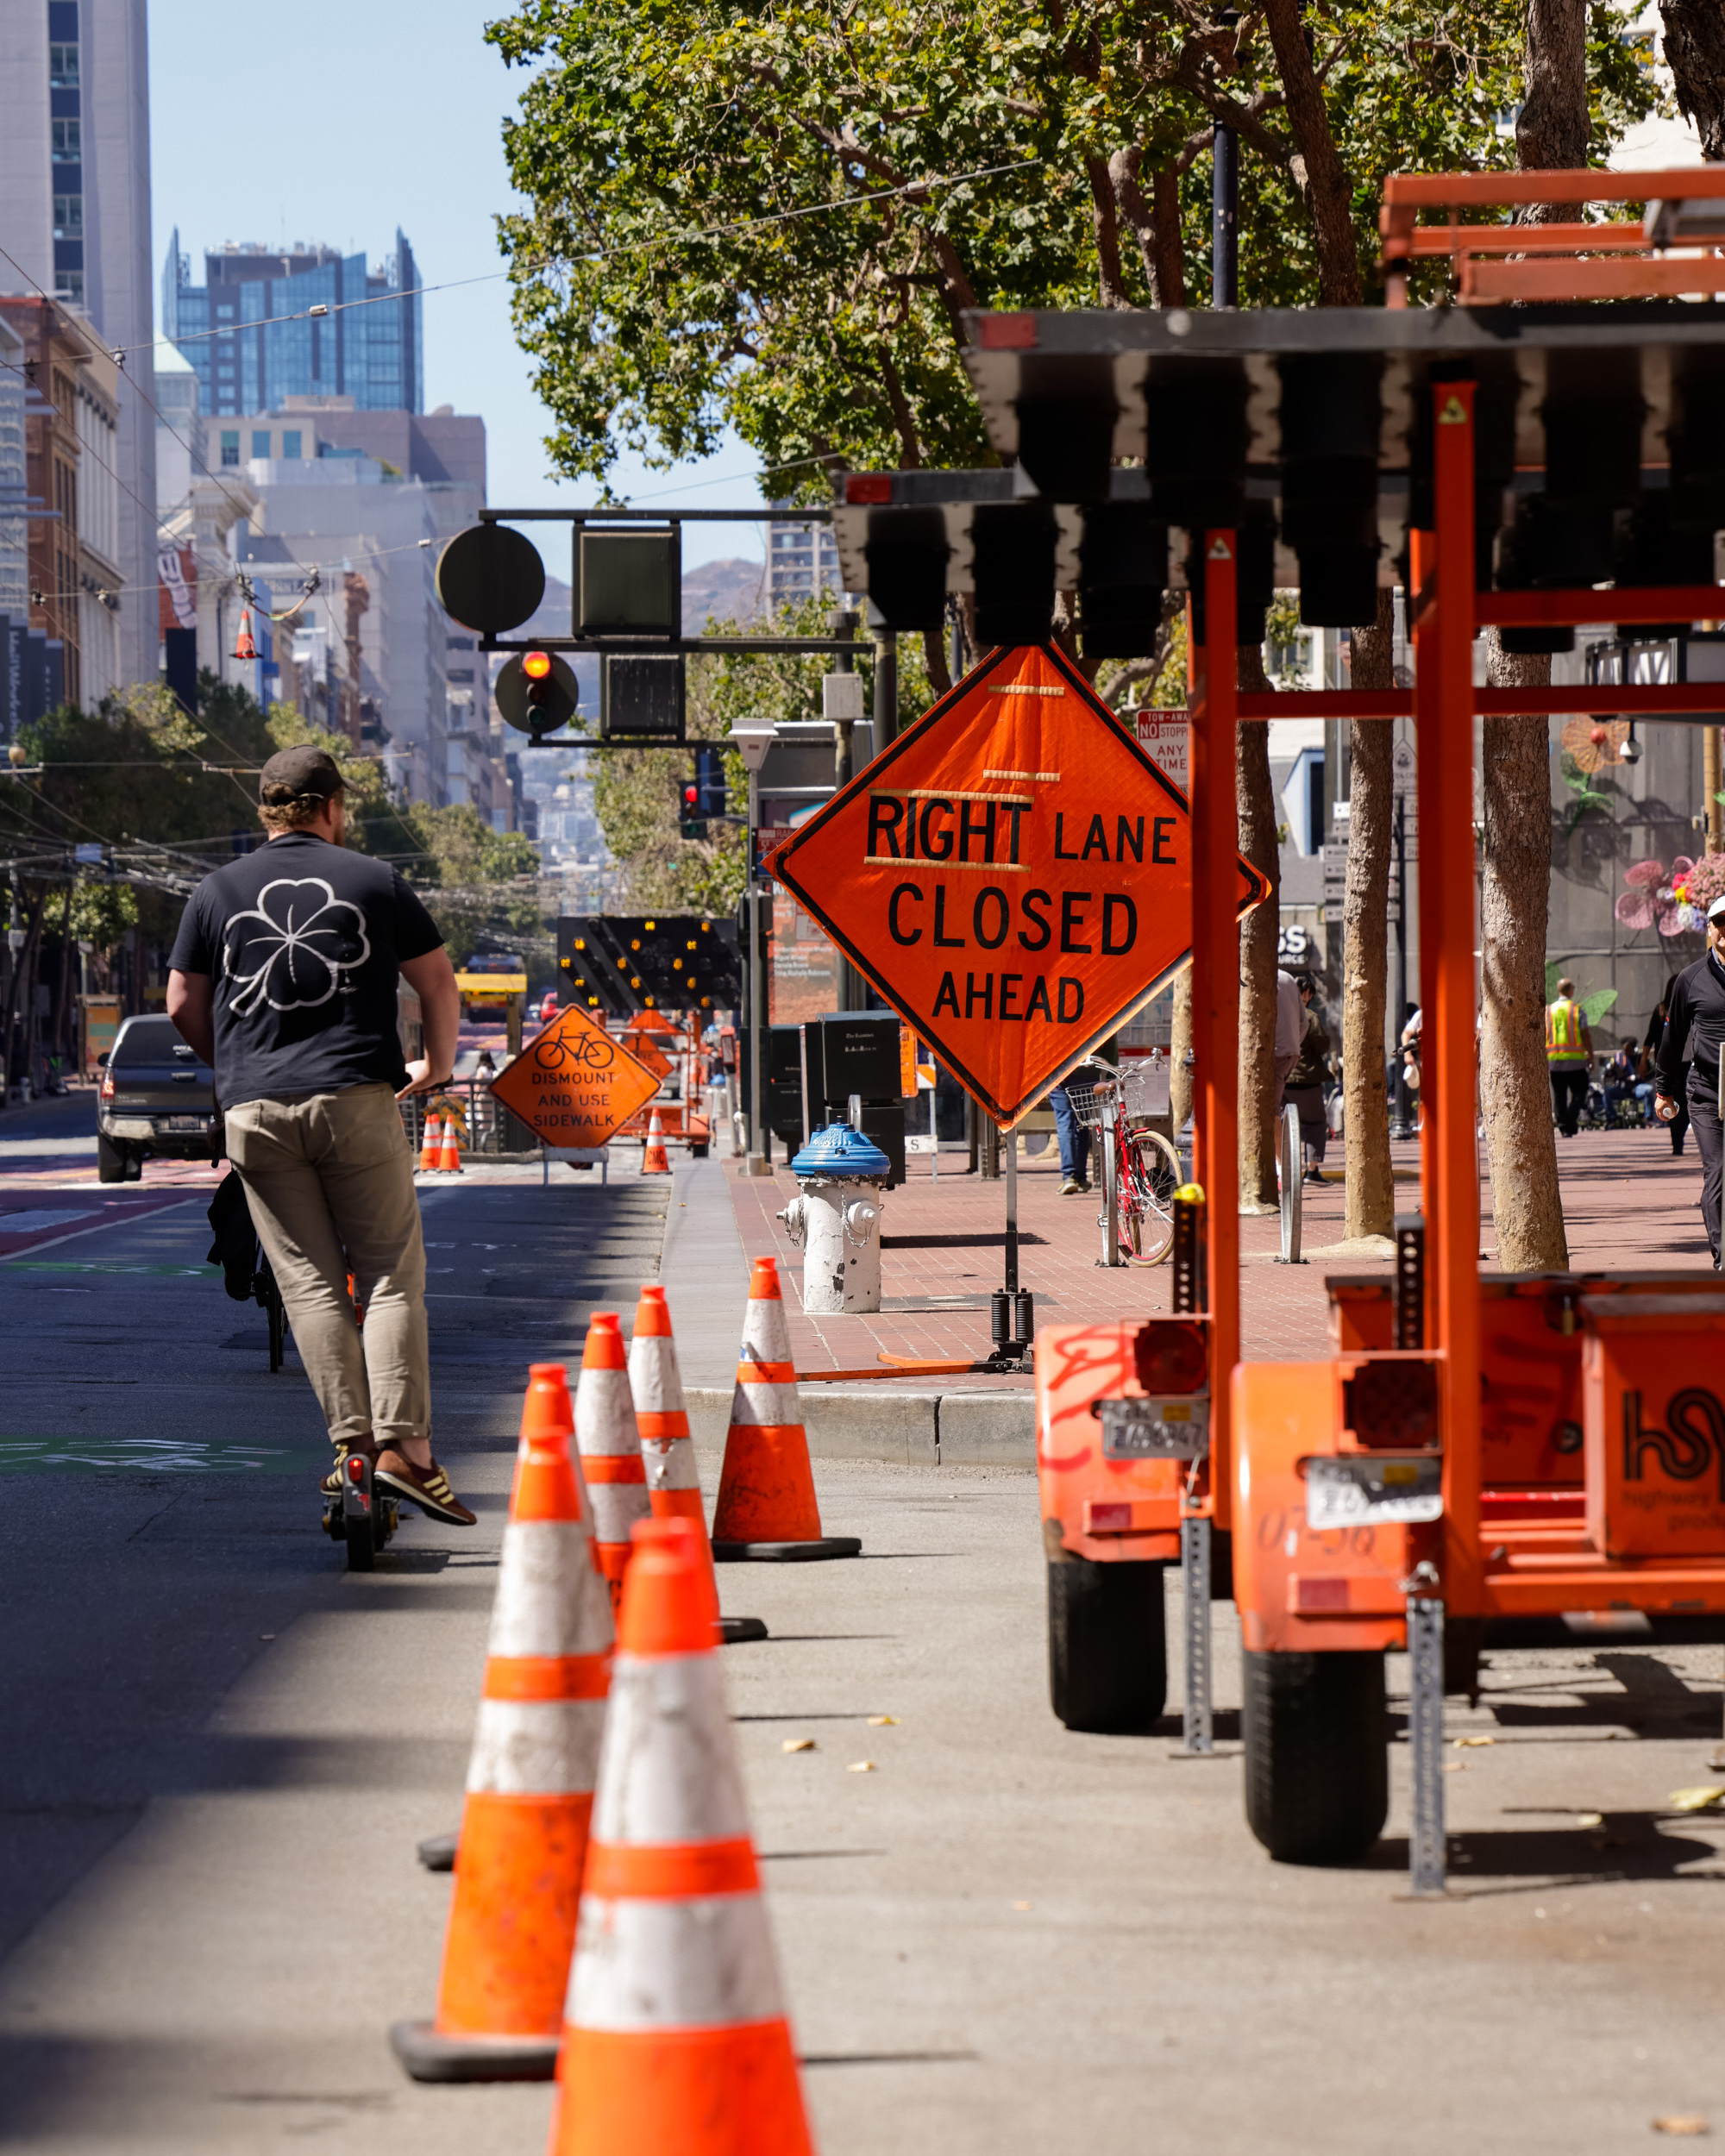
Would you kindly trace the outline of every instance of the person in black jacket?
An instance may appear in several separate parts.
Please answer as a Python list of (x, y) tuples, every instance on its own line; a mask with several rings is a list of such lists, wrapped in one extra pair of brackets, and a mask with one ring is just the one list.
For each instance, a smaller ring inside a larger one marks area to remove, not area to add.
[[(1656, 1077), (1656, 1060), (1662, 1041), (1676, 977), (1671, 977), (1650, 1019), (1643, 1044), (1645, 1069)], [(1677, 1113), (1668, 1126), (1672, 1155), (1681, 1156), (1689, 1125), (1685, 1081), (1676, 1094)], [(1655, 1089), (1649, 1087), (1648, 1097)]]
[(1702, 958), (1679, 974), (1672, 983), (1665, 1025), (1657, 1059), (1656, 1112), (1667, 1117), (1675, 1111), (1679, 1096), (1684, 1050), (1692, 1037), (1692, 1057), (1687, 1087), (1687, 1106), (1703, 1166), (1701, 1205), (1715, 1269), (1721, 1269), (1722, 1165), (1725, 1165), (1725, 1138), (1720, 1116), (1720, 1062), (1725, 1033), (1725, 897), (1719, 898), (1709, 908), (1707, 929), (1708, 949)]

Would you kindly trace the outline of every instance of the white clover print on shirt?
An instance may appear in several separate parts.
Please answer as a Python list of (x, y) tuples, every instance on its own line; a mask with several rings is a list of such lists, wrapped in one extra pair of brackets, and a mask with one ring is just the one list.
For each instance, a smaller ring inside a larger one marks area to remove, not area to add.
[(342, 986), (342, 975), (365, 964), (371, 954), (361, 908), (336, 897), (331, 887), (321, 878), (279, 879), (261, 889), (255, 906), (229, 918), (223, 932), (223, 970), (233, 986), (230, 1008), (235, 1016), (251, 1017), (266, 1006), (279, 1011), (315, 1006), (329, 1001)]

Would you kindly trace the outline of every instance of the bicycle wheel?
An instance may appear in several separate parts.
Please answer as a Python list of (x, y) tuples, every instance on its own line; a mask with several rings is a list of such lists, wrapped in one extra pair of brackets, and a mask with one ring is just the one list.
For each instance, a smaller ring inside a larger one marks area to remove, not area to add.
[(1120, 1241), (1131, 1261), (1147, 1265), (1161, 1263), (1171, 1250), (1173, 1237), (1173, 1196), (1182, 1181), (1178, 1156), (1170, 1140), (1150, 1130), (1126, 1132), (1120, 1141), (1118, 1206)]

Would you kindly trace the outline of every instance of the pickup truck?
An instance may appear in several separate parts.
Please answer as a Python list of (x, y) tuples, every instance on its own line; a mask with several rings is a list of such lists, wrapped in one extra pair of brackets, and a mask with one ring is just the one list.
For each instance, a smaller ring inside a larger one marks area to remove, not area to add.
[(222, 1129), (214, 1099), (213, 1075), (165, 1016), (144, 1015), (126, 1018), (106, 1058), (97, 1104), (98, 1181), (107, 1182), (139, 1180), (147, 1157), (209, 1160), (222, 1157)]

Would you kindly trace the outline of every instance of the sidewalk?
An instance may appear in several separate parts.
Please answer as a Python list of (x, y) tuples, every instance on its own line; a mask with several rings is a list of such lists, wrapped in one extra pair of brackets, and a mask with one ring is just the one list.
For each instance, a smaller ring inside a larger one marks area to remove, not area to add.
[[(990, 1347), (988, 1295), (1003, 1280), (1005, 1186), (963, 1172), (963, 1155), (944, 1156), (938, 1182), (931, 1180), (926, 1154), (910, 1158), (910, 1181), (888, 1194), (883, 1227), (883, 1309), (877, 1316), (810, 1317), (787, 1297), (794, 1353), (800, 1372), (875, 1367), (882, 1351), (933, 1358), (982, 1357)], [(1577, 1269), (1706, 1269), (1709, 1260), (1698, 1210), (1701, 1166), (1694, 1147), (1673, 1159), (1665, 1132), (1610, 1131), (1559, 1141), (1559, 1163), (1571, 1263)], [(1038, 1323), (1085, 1323), (1164, 1314), (1170, 1307), (1170, 1267), (1101, 1269), (1099, 1196), (1061, 1199), (1058, 1169), (1051, 1154), (1019, 1163), (1019, 1286), (1036, 1293)], [(1302, 1266), (1282, 1267), (1276, 1217), (1241, 1217), (1243, 1348), (1247, 1359), (1299, 1358), (1327, 1353), (1326, 1275), (1390, 1273), (1389, 1249), (1343, 1243), (1344, 1194), (1336, 1147), (1328, 1163), (1333, 1181), (1305, 1187)], [(723, 1163), (745, 1255), (777, 1257), (783, 1276), (800, 1289), (803, 1257), (775, 1217), (797, 1190), (787, 1168), (752, 1181), (732, 1159)], [(1398, 1207), (1417, 1207), (1419, 1144), (1395, 1144)], [(1488, 1267), (1496, 1263), (1489, 1177), (1481, 1176), (1482, 1254)], [(963, 1385), (1023, 1390), (1032, 1378), (973, 1376)]]

